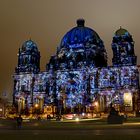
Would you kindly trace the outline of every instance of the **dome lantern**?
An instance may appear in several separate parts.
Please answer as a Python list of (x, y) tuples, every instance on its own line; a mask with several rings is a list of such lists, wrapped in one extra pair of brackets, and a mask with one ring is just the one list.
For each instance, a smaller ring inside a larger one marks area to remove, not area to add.
[(78, 19), (77, 22), (77, 26), (80, 27), (84, 27), (85, 21), (84, 19)]

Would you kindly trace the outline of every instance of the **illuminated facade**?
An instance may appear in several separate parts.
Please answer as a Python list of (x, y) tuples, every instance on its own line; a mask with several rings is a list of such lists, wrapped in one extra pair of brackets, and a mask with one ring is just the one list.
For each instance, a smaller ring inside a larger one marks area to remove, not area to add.
[(37, 103), (42, 111), (45, 106), (56, 106), (57, 110), (77, 112), (88, 111), (93, 107), (97, 111), (101, 112), (107, 111), (111, 103), (118, 107), (120, 111), (132, 111), (137, 110), (137, 102), (139, 87), (139, 75), (138, 68), (136, 65), (136, 61), (137, 59), (134, 53), (134, 43), (132, 37), (127, 30), (121, 28), (115, 32), (112, 43), (113, 57), (112, 61), (114, 66), (107, 66), (107, 54), (103, 42), (95, 31), (90, 28), (84, 26), (85, 20), (81, 19), (77, 21), (77, 27), (75, 27), (65, 34), (57, 50), (56, 55), (52, 56), (49, 62), (46, 66), (46, 72), (40, 72), (40, 54), (38, 50), (37, 45), (31, 40), (26, 41), (23, 45), (21, 49), (19, 49), (18, 60), (18, 65), (16, 68), (14, 76), (14, 84), (13, 101), (14, 105), (18, 107), (19, 110), (32, 107)]

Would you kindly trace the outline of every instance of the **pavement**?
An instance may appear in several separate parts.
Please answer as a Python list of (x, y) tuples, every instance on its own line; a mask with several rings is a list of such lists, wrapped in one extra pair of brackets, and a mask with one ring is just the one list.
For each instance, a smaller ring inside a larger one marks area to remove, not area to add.
[(80, 121), (72, 120), (68, 120), (58, 121), (52, 120), (54, 121), (39, 120), (41, 121), (34, 120), (23, 122), (22, 128), (21, 129), (17, 129), (15, 120), (0, 120), (0, 140), (5, 140), (12, 139), (17, 140), (15, 139), (21, 140), (26, 138), (26, 140), (30, 139), (36, 139), (43, 140), (43, 139), (47, 140), (51, 140), (55, 139), (60, 140), (58, 139), (64, 140), (62, 139), (70, 140), (77, 139), (75, 140), (81, 139), (79, 140), (85, 139), (87, 139), (86, 140), (95, 138), (96, 140), (100, 139), (111, 140), (119, 140), (121, 139), (126, 140), (124, 139), (131, 140), (140, 140), (140, 121), (136, 119), (136, 123), (133, 119), (130, 121), (126, 122), (122, 124), (107, 124), (106, 121), (102, 120), (98, 118), (93, 118), (95, 119), (87, 120), (78, 120)]

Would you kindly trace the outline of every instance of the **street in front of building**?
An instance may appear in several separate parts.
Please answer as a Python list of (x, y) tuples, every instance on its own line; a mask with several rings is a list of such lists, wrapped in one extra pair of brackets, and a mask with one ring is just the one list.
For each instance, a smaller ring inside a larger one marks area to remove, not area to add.
[(49, 140), (56, 139), (84, 139), (94, 139), (92, 138), (101, 139), (106, 139), (104, 140), (111, 139), (116, 140), (121, 139), (125, 140), (126, 138), (127, 140), (134, 139), (139, 139), (140, 135), (139, 131), (140, 129), (140, 125), (139, 120), (140, 118), (134, 119), (136, 118), (129, 118), (128, 121), (122, 124), (110, 124), (112, 125), (107, 124), (106, 119), (101, 119), (81, 120), (77, 121), (77, 120), (74, 121), (70, 120), (64, 121), (66, 120), (61, 121), (51, 120), (52, 121), (42, 120), (24, 120), (21, 128), (20, 129), (16, 127), (16, 120), (0, 120), (0, 137), (4, 139), (5, 140), (10, 138), (11, 139), (27, 139), (45, 139)]

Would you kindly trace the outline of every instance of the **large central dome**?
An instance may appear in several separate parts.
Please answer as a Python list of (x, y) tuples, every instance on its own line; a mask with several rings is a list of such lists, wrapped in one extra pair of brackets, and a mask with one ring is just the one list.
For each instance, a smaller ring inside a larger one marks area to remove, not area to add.
[(84, 19), (78, 19), (77, 22), (77, 27), (72, 28), (70, 31), (66, 33), (61, 41), (61, 43), (59, 49), (64, 48), (80, 48), (84, 47), (88, 42), (89, 44), (89, 42), (97, 45), (98, 44), (103, 45), (103, 43), (98, 34), (92, 29), (88, 27), (86, 27), (84, 26), (85, 22)]
[(56, 56), (51, 57), (49, 64), (46, 66), (48, 67), (47, 69), (51, 68), (58, 69), (73, 69), (91, 67), (102, 67), (107, 66), (107, 56), (106, 51), (104, 47), (103, 41), (101, 40), (99, 36), (95, 31), (90, 28), (84, 26), (85, 21), (83, 19), (79, 19), (78, 21), (77, 19), (77, 26), (73, 28), (68, 32), (66, 33), (62, 39), (60, 44), (57, 50), (57, 52)]

